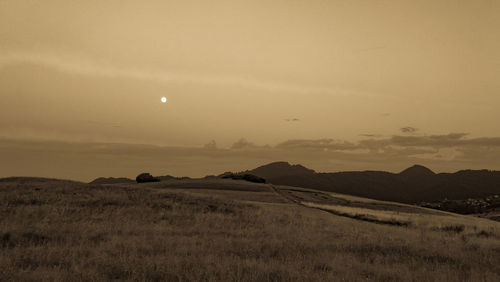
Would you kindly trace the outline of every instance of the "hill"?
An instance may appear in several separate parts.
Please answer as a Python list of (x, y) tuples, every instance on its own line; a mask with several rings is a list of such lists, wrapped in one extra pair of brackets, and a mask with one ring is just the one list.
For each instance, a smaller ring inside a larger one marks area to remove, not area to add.
[(41, 179), (16, 179), (0, 182), (0, 198), (3, 205), (0, 209), (0, 281), (9, 281), (289, 281), (500, 281), (499, 259), (500, 223), (479, 218), (454, 214), (407, 205), (294, 187), (282, 186), (227, 179), (193, 180), (173, 180), (140, 184), (130, 183), (108, 185)]
[(90, 182), (89, 184), (110, 184), (129, 183), (134, 183), (137, 181), (127, 178), (122, 178), (124, 177), (118, 178), (110, 177), (106, 178), (104, 177), (100, 177)]
[(393, 173), (381, 171), (361, 171), (326, 173), (319, 173), (299, 165), (294, 165), (284, 162), (276, 162), (256, 168), (246, 172), (266, 179), (269, 183), (310, 188), (377, 199), (407, 203), (413, 203), (438, 201), (446, 199), (460, 200), (470, 198), (478, 198), (493, 195), (500, 194), (500, 172), (485, 170), (465, 170), (454, 173), (441, 173), (437, 174), (424, 166), (416, 165), (397, 173)]
[(423, 166), (419, 165), (415, 165), (413, 166), (408, 168), (399, 173), (400, 176), (408, 178), (412, 178), (431, 177), (435, 175), (433, 171)]

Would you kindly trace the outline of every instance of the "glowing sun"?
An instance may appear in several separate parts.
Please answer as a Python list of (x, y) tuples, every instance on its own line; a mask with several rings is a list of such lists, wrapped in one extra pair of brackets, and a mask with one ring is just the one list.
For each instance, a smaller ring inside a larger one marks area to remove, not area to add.
[(167, 102), (167, 98), (166, 97), (162, 97), (161, 100), (162, 103), (166, 103)]

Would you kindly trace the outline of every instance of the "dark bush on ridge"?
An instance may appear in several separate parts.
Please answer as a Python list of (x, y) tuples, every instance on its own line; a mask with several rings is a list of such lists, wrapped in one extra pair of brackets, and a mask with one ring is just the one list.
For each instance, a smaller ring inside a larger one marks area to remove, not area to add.
[(263, 178), (250, 174), (244, 174), (242, 178), (242, 179), (250, 182), (261, 183), (266, 183), (266, 180)]
[(226, 173), (221, 176), (221, 177), (225, 179), (243, 180), (256, 183), (266, 183), (266, 180), (263, 178), (250, 174), (238, 174), (230, 173)]
[(160, 180), (158, 178), (154, 177), (149, 173), (140, 173), (136, 178), (136, 182), (139, 183), (155, 182), (159, 182)]

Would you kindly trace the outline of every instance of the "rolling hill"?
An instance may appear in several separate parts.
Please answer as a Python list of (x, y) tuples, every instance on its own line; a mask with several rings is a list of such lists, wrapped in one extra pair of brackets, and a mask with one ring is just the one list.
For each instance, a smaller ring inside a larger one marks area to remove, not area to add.
[[(297, 281), (499, 281), (500, 275), (499, 261), (500, 223), (489, 220), (392, 202), (375, 200), (310, 189), (229, 179), (174, 179), (148, 183), (89, 184), (75, 181), (21, 177), (0, 179), (0, 225), (0, 281)], [(304, 167), (294, 166), (292, 171), (306, 171)]]
[(313, 188), (325, 191), (334, 192), (365, 197), (382, 200), (394, 201), (406, 203), (414, 203), (436, 201), (447, 199), (457, 200), (471, 198), (478, 198), (493, 195), (500, 194), (500, 172), (487, 170), (464, 170), (453, 173), (436, 173), (423, 166), (415, 165), (398, 173), (393, 173), (381, 171), (361, 171), (326, 173), (319, 173), (300, 165), (292, 165), (286, 162), (275, 162), (244, 172), (264, 178), (271, 184)]
[(136, 181), (131, 179), (122, 177), (118, 178), (110, 177), (100, 177), (90, 182), (89, 184), (109, 184), (128, 183), (135, 183)]

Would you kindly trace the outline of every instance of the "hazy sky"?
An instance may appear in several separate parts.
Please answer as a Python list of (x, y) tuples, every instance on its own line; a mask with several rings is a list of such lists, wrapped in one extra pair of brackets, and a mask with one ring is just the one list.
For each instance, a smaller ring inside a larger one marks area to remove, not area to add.
[[(280, 144), (323, 144), (319, 151), (331, 150), (331, 144), (352, 144), (343, 151), (358, 157), (351, 160), (323, 153), (304, 161), (313, 169), (330, 170), (382, 168), (397, 170), (414, 161), (409, 156), (418, 155), (422, 164), (431, 163), (441, 170), (452, 170), (469, 166), (500, 169), (500, 161), (491, 160), (481, 163), (479, 156), (499, 150), (500, 90), (500, 1), (293, 1), (48, 1), (0, 0), (0, 139), (26, 142), (77, 144), (111, 143), (144, 144), (185, 149), (184, 158), (201, 159), (199, 148), (213, 140), (218, 148), (234, 154), (202, 156), (208, 163), (218, 161), (220, 169), (269, 161), (268, 156), (299, 162), (305, 157)], [(234, 150), (246, 150), (247, 146), (237, 146), (241, 137), (258, 146), (268, 145), (269, 150), (284, 150), (280, 155), (249, 153), (236, 159)], [(13, 168), (6, 160), (0, 161), (0, 176), (27, 173), (22, 169), (25, 159), (18, 157), (19, 168)], [(369, 166), (366, 146), (367, 142), (377, 143), (379, 155)], [(431, 140), (453, 135), (460, 142), (438, 148)], [(211, 171), (187, 165), (177, 173), (198, 175)], [(394, 144), (394, 137), (421, 139), (417, 145)], [(17, 159), (15, 143), (5, 141), (1, 149)], [(401, 150), (399, 161), (383, 161), (392, 150)], [(411, 147), (428, 151), (408, 155), (401, 152)], [(463, 145), (477, 153), (464, 153)], [(162, 96), (169, 98), (167, 105), (160, 102)], [(40, 166), (52, 157), (40, 158)], [(168, 154), (161, 159), (166, 162), (170, 160)], [(153, 153), (150, 161), (158, 162)], [(116, 166), (125, 160), (116, 159)], [(475, 140), (490, 140), (479, 144)]]

